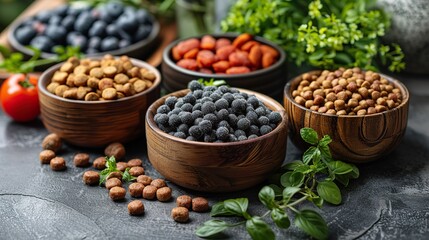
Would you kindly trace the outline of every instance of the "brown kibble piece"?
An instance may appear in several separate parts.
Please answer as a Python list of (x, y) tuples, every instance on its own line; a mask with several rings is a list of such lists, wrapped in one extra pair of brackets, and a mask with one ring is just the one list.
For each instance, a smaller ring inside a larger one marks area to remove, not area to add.
[(99, 87), (99, 83), (100, 81), (99, 79), (94, 77), (90, 77), (87, 82), (87, 86), (91, 88), (94, 88), (95, 89)]
[(102, 170), (106, 168), (106, 161), (105, 157), (99, 157), (95, 159), (93, 163), (93, 167), (99, 170)]
[(73, 160), (76, 167), (86, 167), (90, 165), (89, 160), (90, 162), (90, 156), (88, 154), (84, 153), (79, 153), (75, 155)]
[(172, 209), (171, 213), (171, 217), (172, 217), (174, 221), (181, 223), (184, 223), (188, 221), (189, 219), (189, 210), (187, 208), (183, 207), (176, 207)]
[(146, 80), (153, 81), (157, 78), (156, 77), (155, 73), (148, 71), (143, 74), (142, 73), (142, 77)]
[(42, 164), (49, 164), (51, 160), (52, 159), (56, 157), (56, 155), (54, 151), (50, 150), (43, 150), (39, 155), (39, 159)]
[(65, 84), (68, 76), (68, 73), (59, 71), (56, 71), (53, 76), (52, 78), (52, 82), (55, 82), (61, 84)]
[(55, 90), (59, 85), (60, 87), (60, 84), (55, 82), (51, 82), (47, 87), (47, 89), (50, 93), (55, 94)]
[(119, 201), (124, 199), (126, 194), (126, 190), (125, 189), (121, 187), (115, 186), (109, 190), (109, 197), (114, 201)]
[(144, 187), (146, 187), (141, 183), (137, 182), (133, 182), (135, 183), (130, 184), (128, 189), (131, 196), (137, 198), (142, 197)]
[(69, 87), (65, 85), (59, 85), (59, 86), (55, 88), (55, 95), (62, 97), (65, 91), (69, 89)]
[(145, 210), (143, 202), (139, 200), (134, 200), (129, 203), (127, 207), (128, 209), (129, 214), (133, 216), (143, 215)]
[(87, 185), (94, 186), (99, 184), (100, 176), (98, 172), (94, 171), (85, 171), (83, 175), (83, 182)]
[(77, 88), (71, 88), (63, 92), (63, 96), (62, 96), (63, 98), (72, 99), (77, 99), (77, 92), (78, 92)]
[(106, 180), (107, 178), (107, 180), (113, 178), (117, 178), (121, 180), (122, 180), (122, 176), (121, 172), (112, 172), (107, 176)]
[(109, 88), (113, 88), (114, 84), (113, 86), (113, 80), (109, 78), (104, 78), (100, 80), (98, 84), (98, 89), (102, 91), (105, 89)]
[(122, 183), (120, 179), (116, 178), (109, 178), (111, 179), (107, 179), (107, 181), (105, 183), (105, 187), (109, 190), (114, 187), (121, 187), (122, 185)]
[(141, 175), (144, 175), (144, 168), (140, 166), (133, 166), (135, 167), (131, 167), (129, 170), (130, 175), (131, 175), (135, 177), (137, 177)]
[(205, 212), (209, 210), (209, 205), (208, 200), (202, 197), (192, 198), (192, 210), (196, 212)]
[(61, 171), (66, 169), (66, 163), (64, 158), (60, 157), (56, 157), (52, 159), (51, 158), (50, 165), (51, 169), (55, 171)]
[(74, 65), (70, 62), (66, 62), (60, 67), (60, 71), (62, 72), (71, 73), (73, 71), (74, 67)]
[(171, 199), (172, 195), (172, 191), (171, 188), (167, 187), (164, 187), (157, 189), (156, 194), (156, 198), (157, 196), (158, 201), (165, 202)]
[(176, 202), (176, 206), (179, 207), (184, 207), (188, 209), (191, 209), (192, 205), (192, 198), (190, 196), (186, 195), (182, 195), (178, 197), (177, 196)]
[(139, 93), (145, 90), (146, 88), (146, 83), (142, 80), (137, 80), (137, 81), (133, 83), (135, 91), (138, 93)]
[(141, 183), (146, 186), (149, 185), (150, 185), (151, 181), (152, 183), (152, 178), (146, 175), (141, 175), (137, 177), (137, 182)]
[(125, 150), (124, 146), (120, 143), (118, 141), (107, 146), (104, 151), (105, 155), (109, 157), (112, 156), (114, 156), (117, 161), (122, 159), (124, 158), (126, 153)]
[(81, 65), (77, 66), (76, 66), (73, 72), (73, 73), (77, 75), (78, 74), (87, 74), (89, 70), (90, 69), (86, 66)]
[(142, 166), (142, 160), (140, 159), (132, 159), (127, 162), (127, 163), (129, 167)]
[(102, 91), (102, 98), (104, 98), (106, 100), (113, 100), (117, 98), (117, 90), (114, 88), (107, 88)]
[(113, 77), (114, 77), (118, 70), (115, 66), (109, 66), (107, 67), (106, 67), (102, 69), (105, 76), (110, 78)]
[(165, 186), (167, 186), (164, 180), (162, 179), (155, 179), (149, 184), (157, 188), (167, 187)]
[(151, 185), (147, 185), (149, 186), (145, 186), (145, 188), (143, 190), (143, 198), (150, 200), (154, 199), (156, 196), (157, 188)]
[(123, 172), (127, 169), (125, 168), (128, 168), (128, 164), (125, 162), (117, 162), (116, 165), (117, 169), (122, 172)]
[(114, 81), (118, 84), (122, 84), (122, 85), (128, 82), (129, 81), (129, 77), (126, 75), (122, 73), (118, 74), (114, 77)]
[(87, 84), (87, 82), (89, 78), (87, 75), (83, 74), (76, 74), (74, 77), (74, 85), (77, 86), (86, 86)]
[(42, 148), (46, 150), (51, 150), (55, 152), (56, 153), (60, 150), (62, 145), (62, 141), (60, 137), (56, 134), (55, 133), (51, 133), (44, 138), (42, 142)]
[(89, 92), (91, 93), (87, 93), (85, 96), (85, 101), (96, 101), (100, 99), (100, 97), (97, 93), (93, 92)]

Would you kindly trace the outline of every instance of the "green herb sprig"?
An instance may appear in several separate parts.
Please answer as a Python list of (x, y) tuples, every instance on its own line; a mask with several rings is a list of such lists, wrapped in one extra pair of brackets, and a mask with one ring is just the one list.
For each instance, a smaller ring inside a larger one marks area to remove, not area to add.
[(287, 52), (289, 61), (299, 66), (305, 63), (318, 68), (329, 69), (336, 69), (340, 67), (358, 67), (370, 70), (377, 70), (376, 60), (380, 59), (381, 64), (387, 66), (392, 71), (399, 71), (405, 68), (404, 55), (400, 47), (396, 44), (388, 45), (381, 44), (380, 38), (384, 36), (390, 25), (388, 17), (380, 10), (374, 8), (374, 0), (344, 0), (340, 1), (322, 0), (306, 0), (294, 1), (274, 0), (270, 1), (248, 0), (238, 0), (232, 7), (227, 17), (221, 24), (223, 31), (246, 32), (262, 36), (280, 45)]
[(199, 82), (205, 86), (214, 86), (218, 87), (223, 85), (227, 85), (227, 82), (224, 80), (214, 80), (213, 78), (209, 80), (206, 80), (202, 78), (198, 79), (198, 81)]
[(129, 174), (129, 168), (125, 168), (127, 169), (122, 173), (119, 169), (118, 171), (116, 164), (116, 160), (114, 156), (107, 157), (106, 155), (106, 168), (100, 172), (100, 176), (99, 185), (101, 185), (106, 182), (107, 178), (110, 174), (114, 172), (118, 172), (122, 174), (122, 181), (126, 182), (130, 182), (135, 180), (137, 178)]
[(73, 56), (80, 58), (82, 57), (79, 47), (75, 47), (67, 46), (66, 47), (60, 46), (55, 47), (54, 52), (56, 53), (52, 58), (41, 59), (41, 50), (29, 47), (33, 52), (33, 56), (29, 60), (25, 60), (24, 55), (18, 52), (12, 52), (4, 46), (0, 45), (0, 52), (3, 56), (4, 60), (0, 62), (0, 69), (4, 69), (11, 73), (28, 73), (33, 72), (36, 67), (40, 66), (64, 61), (69, 58)]
[(91, 6), (96, 7), (94, 6), (102, 5), (106, 4), (110, 2), (118, 2), (123, 4), (126, 5), (132, 6), (137, 8), (141, 6), (142, 2), (141, 0), (69, 0), (70, 4), (77, 6), (82, 6), (80, 5), (89, 6), (87, 5)]
[(282, 172), (279, 185), (273, 184), (263, 187), (258, 194), (259, 200), (269, 210), (260, 216), (252, 216), (248, 211), (248, 198), (229, 199), (218, 203), (213, 206), (211, 212), (211, 217), (226, 216), (232, 216), (241, 217), (245, 220), (234, 223), (230, 223), (216, 219), (207, 221), (195, 231), (199, 237), (212, 237), (229, 228), (244, 225), (252, 239), (259, 240), (275, 239), (275, 235), (267, 221), (268, 217), (279, 228), (287, 229), (291, 224), (290, 216), (294, 215), (294, 225), (316, 239), (326, 239), (328, 235), (328, 227), (324, 219), (317, 211), (310, 209), (299, 209), (298, 206), (305, 201), (311, 202), (320, 209), (325, 201), (335, 205), (340, 204), (342, 200), (340, 190), (336, 182), (347, 186), (350, 179), (359, 177), (359, 170), (355, 165), (342, 162), (333, 159), (328, 146), (332, 141), (328, 134), (319, 139), (317, 132), (310, 128), (304, 128), (299, 131), (302, 139), (312, 146), (303, 154), (302, 159), (291, 162), (282, 167)]

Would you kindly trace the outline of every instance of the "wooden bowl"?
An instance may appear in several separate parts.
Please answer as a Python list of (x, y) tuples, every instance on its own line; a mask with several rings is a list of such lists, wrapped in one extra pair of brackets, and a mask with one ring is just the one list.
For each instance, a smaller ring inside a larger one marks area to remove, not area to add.
[(195, 190), (209, 192), (229, 192), (244, 189), (256, 185), (268, 177), (270, 173), (278, 169), (285, 159), (287, 139), (287, 117), (281, 104), (269, 97), (252, 91), (239, 89), (240, 91), (255, 95), (264, 102), (267, 107), (281, 113), (283, 120), (273, 131), (257, 138), (239, 142), (225, 143), (211, 143), (190, 141), (172, 136), (159, 129), (153, 119), (157, 108), (164, 103), (165, 99), (169, 96), (183, 97), (190, 90), (183, 90), (172, 93), (156, 101), (149, 107), (146, 117), (146, 133), (148, 157), (153, 167), (167, 179), (181, 186)]
[[(293, 142), (304, 150), (308, 145), (301, 139), (299, 131), (304, 127), (310, 127), (317, 131), (320, 137), (324, 135), (329, 135), (334, 141), (329, 145), (334, 158), (340, 160), (358, 163), (362, 163), (375, 160), (389, 153), (398, 146), (405, 132), (407, 126), (409, 97), (409, 93), (406, 87), (400, 82), (386, 75), (380, 74), (395, 86), (401, 90), (403, 99), (401, 104), (396, 108), (383, 112), (370, 115), (358, 116), (351, 116), (347, 115), (341, 116), (331, 115), (317, 112), (306, 108), (296, 103), (292, 96), (292, 91), (298, 87), (302, 75), (295, 78), (286, 85), (284, 91), (284, 104), (290, 123), (289, 125), (290, 135)], [(309, 73), (319, 74), (321, 71), (313, 71)]]
[(161, 78), (158, 70), (145, 62), (134, 59), (131, 60), (135, 66), (146, 68), (155, 74), (156, 78), (152, 87), (135, 95), (116, 100), (104, 101), (86, 101), (67, 99), (57, 96), (47, 91), (46, 87), (50, 82), (55, 71), (59, 69), (62, 64), (58, 64), (45, 71), (41, 76), (38, 83), (41, 112), (41, 116), (45, 127), (51, 132), (58, 134), (64, 140), (74, 145), (88, 147), (102, 147), (113, 142), (126, 142), (135, 138), (144, 132), (144, 122), (146, 111), (149, 105), (160, 97), (160, 86)]
[[(176, 63), (172, 57), (172, 48), (180, 42), (187, 39), (180, 39), (172, 43), (165, 48), (163, 54), (162, 68), (163, 80), (163, 85), (167, 91), (172, 92), (187, 88), (187, 85), (189, 81), (202, 78), (208, 80), (212, 79), (219, 80), (225, 80), (229, 86), (248, 89), (265, 94), (272, 97), (280, 100), (282, 96), (282, 90), (287, 80), (286, 77), (286, 55), (280, 47), (273, 43), (263, 38), (255, 36), (254, 40), (270, 46), (276, 49), (280, 54), (280, 56), (276, 63), (265, 69), (261, 69), (244, 74), (207, 74), (182, 68), (176, 65)], [(227, 33), (223, 34), (213, 34), (212, 36), (217, 39), (220, 38), (226, 38), (232, 40), (236, 38), (239, 34), (231, 33)], [(202, 36), (197, 37), (201, 40)]]

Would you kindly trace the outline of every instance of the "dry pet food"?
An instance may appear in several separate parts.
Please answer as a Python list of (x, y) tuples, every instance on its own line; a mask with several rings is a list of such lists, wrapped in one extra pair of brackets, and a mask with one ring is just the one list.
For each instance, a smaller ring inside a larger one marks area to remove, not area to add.
[(76, 167), (86, 167), (90, 165), (90, 156), (88, 154), (84, 153), (79, 153), (75, 155), (73, 160)]
[(55, 152), (56, 153), (60, 150), (62, 145), (62, 141), (60, 137), (56, 134), (55, 133), (51, 133), (44, 138), (42, 142), (42, 148), (45, 150), (51, 150)]
[(51, 169), (55, 171), (61, 171), (66, 169), (66, 163), (64, 158), (60, 157), (56, 157), (52, 159), (51, 158), (50, 165)]
[(94, 171), (85, 171), (83, 175), (83, 182), (87, 185), (94, 186), (99, 184), (100, 176), (98, 172)]
[(142, 183), (136, 182), (131, 184), (130, 184), (128, 189), (131, 196), (137, 198), (142, 197), (144, 187), (145, 187)]
[(143, 215), (145, 210), (143, 202), (139, 200), (133, 200), (135, 201), (131, 201), (128, 205), (128, 211), (130, 215), (134, 215), (135, 216), (139, 215)]
[(187, 208), (183, 207), (174, 207), (171, 212), (171, 216), (174, 220), (175, 221), (180, 223), (184, 223), (188, 221), (189, 219), (189, 210)]
[(192, 199), (192, 210), (196, 212), (205, 212), (209, 210), (209, 205), (208, 200), (202, 197), (197, 197)]
[(179, 207), (184, 207), (188, 209), (191, 209), (192, 205), (192, 198), (190, 196), (186, 195), (182, 195), (178, 197), (177, 196), (176, 202), (176, 206)]
[(124, 199), (126, 194), (126, 192), (125, 188), (120, 187), (116, 186), (109, 190), (109, 197), (114, 201), (119, 201)]
[(51, 160), (52, 159), (56, 157), (56, 155), (54, 151), (50, 150), (43, 150), (39, 155), (39, 159), (42, 164), (49, 164)]

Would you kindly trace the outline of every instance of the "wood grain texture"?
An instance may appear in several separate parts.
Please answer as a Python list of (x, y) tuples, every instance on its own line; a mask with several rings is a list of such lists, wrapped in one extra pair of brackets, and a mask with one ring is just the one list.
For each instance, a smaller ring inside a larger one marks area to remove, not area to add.
[[(225, 80), (230, 86), (235, 87), (248, 89), (259, 92), (277, 99), (281, 99), (283, 92), (283, 88), (286, 83), (286, 55), (282, 49), (270, 42), (260, 37), (255, 37), (255, 40), (271, 46), (276, 49), (280, 53), (280, 57), (276, 63), (267, 69), (262, 69), (245, 74), (227, 75), (229, 74), (206, 74), (195, 71), (188, 70), (177, 66), (175, 62), (172, 59), (172, 48), (184, 39), (180, 39), (172, 43), (165, 48), (163, 54), (162, 70), (163, 74), (163, 85), (167, 91), (172, 92), (187, 88), (188, 82), (195, 79), (203, 78), (207, 80), (213, 79), (218, 80)], [(214, 38), (222, 38), (224, 37), (233, 40), (239, 34), (214, 34)]]
[(183, 90), (173, 93), (158, 100), (149, 107), (146, 117), (146, 133), (148, 158), (155, 169), (166, 178), (179, 185), (194, 190), (209, 192), (229, 192), (244, 189), (255, 185), (267, 178), (269, 174), (280, 167), (285, 157), (287, 141), (287, 119), (286, 114), (281, 104), (270, 98), (256, 92), (240, 89), (240, 91), (256, 95), (269, 108), (281, 113), (283, 120), (272, 132), (258, 138), (235, 143), (210, 143), (189, 141), (174, 137), (160, 130), (153, 119), (157, 108), (162, 105), (167, 97), (173, 95), (179, 97), (184, 96), (190, 90)]
[(148, 64), (138, 60), (132, 59), (133, 64), (140, 67), (144, 67), (155, 73), (157, 77), (154, 81), (154, 86), (138, 94), (118, 100), (89, 102), (84, 101), (72, 100), (59, 97), (47, 91), (46, 87), (51, 80), (52, 75), (62, 64), (56, 65), (44, 72), (39, 81), (39, 96), (41, 111), (41, 117), (46, 128), (51, 132), (56, 133), (62, 138), (68, 142), (77, 146), (94, 147), (101, 147), (113, 142), (128, 142), (144, 132), (144, 122), (146, 111), (149, 105), (159, 98), (160, 94), (160, 85), (161, 79), (160, 74), (155, 68)]
[(301, 80), (299, 76), (295, 78), (287, 84), (284, 90), (284, 105), (290, 121), (289, 125), (290, 135), (294, 143), (304, 149), (309, 146), (301, 139), (299, 132), (302, 127), (309, 127), (315, 129), (318, 133), (320, 137), (324, 135), (329, 135), (334, 141), (329, 145), (334, 158), (341, 160), (358, 163), (366, 162), (378, 159), (394, 150), (399, 144), (405, 132), (407, 126), (409, 99), (409, 93), (405, 86), (400, 82), (386, 75), (380, 74), (400, 89), (403, 97), (402, 103), (397, 108), (384, 112), (371, 115), (359, 116), (340, 116), (324, 114), (308, 109), (296, 103), (293, 99), (292, 92), (298, 85)]

